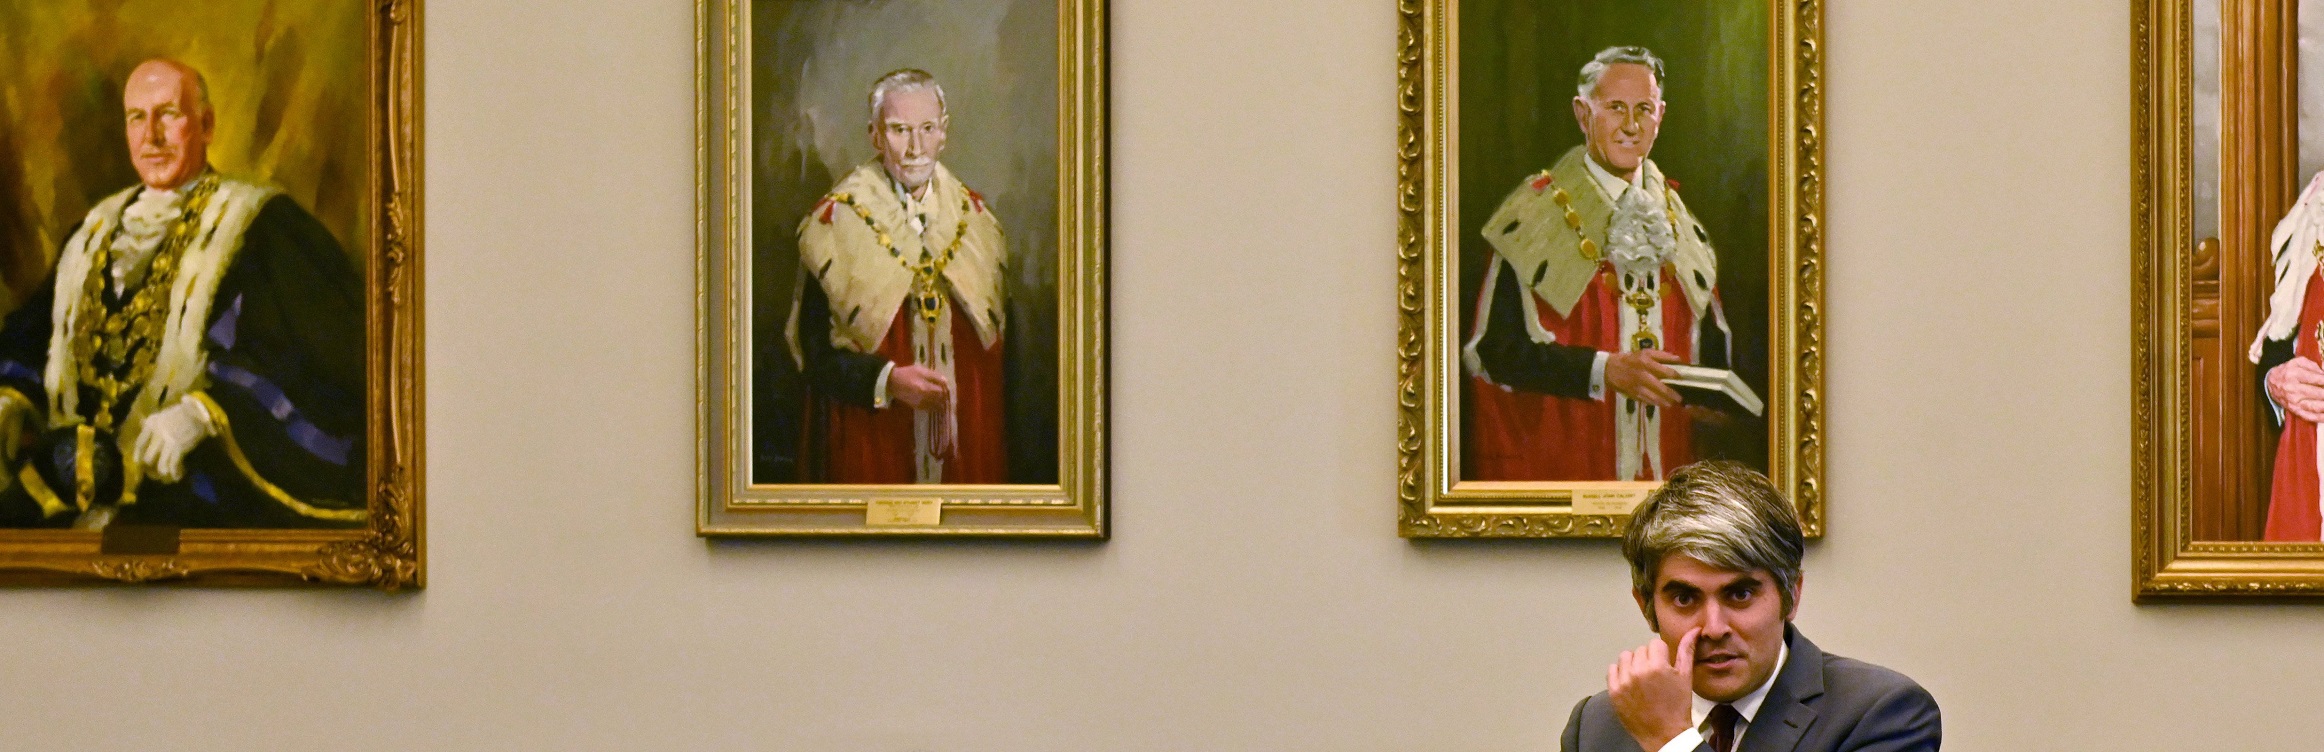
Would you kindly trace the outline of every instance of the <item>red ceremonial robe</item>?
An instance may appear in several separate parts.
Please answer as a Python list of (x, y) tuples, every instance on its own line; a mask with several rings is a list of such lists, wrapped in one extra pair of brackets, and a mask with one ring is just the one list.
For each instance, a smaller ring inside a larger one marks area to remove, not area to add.
[[(2317, 454), (2317, 425), (2287, 411), (2283, 413), (2284, 427), (2277, 447), (2274, 473), (2264, 539), (2270, 541), (2319, 541), (2324, 515), (2320, 514)], [(2319, 352), (2317, 339), (2318, 325), (2324, 322), (2324, 270), (2310, 276), (2304, 302), (2293, 337), (2295, 357), (2324, 362), (2324, 352)]]
[[(1471, 409), (1470, 426), (1462, 446), (1466, 479), (1499, 481), (1654, 480), (1650, 463), (1639, 463), (1641, 478), (1616, 478), (1615, 393), (1607, 385), (1604, 400), (1577, 399), (1510, 390), (1473, 374), (1468, 377)], [(1621, 352), (1619, 285), (1611, 263), (1602, 262), (1569, 316), (1562, 316), (1530, 289), (1541, 326), (1559, 342), (1609, 352)], [(1662, 326), (1660, 349), (1686, 357), (1694, 352), (1695, 316), (1669, 264), (1660, 271)], [(1667, 472), (1693, 461), (1691, 422), (1683, 410), (1660, 416), (1662, 468)], [(1493, 292), (1489, 283), (1479, 294), (1488, 297)], [(1472, 327), (1483, 327), (1487, 320), (1481, 315)], [(1654, 409), (1642, 403), (1631, 403), (1638, 410)]]
[[(954, 354), (953, 395), (957, 412), (957, 433), (952, 453), (945, 458), (941, 482), (949, 484), (995, 484), (1007, 482), (1003, 403), (1003, 366), (1001, 340), (986, 349), (966, 316), (951, 317)], [(819, 400), (825, 407), (825, 482), (844, 484), (909, 484), (916, 483), (914, 410), (892, 398), (885, 408), (875, 409), (829, 400)], [(901, 367), (914, 364), (910, 316), (916, 315), (910, 305), (901, 307), (876, 353)], [(960, 311), (958, 300), (947, 295), (947, 303)]]

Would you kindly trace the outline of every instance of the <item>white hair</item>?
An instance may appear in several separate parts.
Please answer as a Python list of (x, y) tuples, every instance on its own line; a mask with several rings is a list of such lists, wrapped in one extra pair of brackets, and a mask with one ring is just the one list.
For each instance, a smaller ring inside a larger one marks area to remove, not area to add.
[(905, 68), (885, 74), (873, 84), (869, 97), (871, 123), (879, 123), (883, 104), (890, 93), (930, 90), (934, 92), (938, 102), (940, 114), (948, 114), (943, 89), (932, 74), (919, 69)]
[(1664, 87), (1664, 65), (1662, 60), (1643, 46), (1614, 46), (1602, 50), (1581, 68), (1577, 88), (1578, 95), (1587, 99), (1593, 96), (1598, 83), (1609, 66), (1616, 64), (1633, 64), (1644, 65), (1650, 69), (1658, 92)]

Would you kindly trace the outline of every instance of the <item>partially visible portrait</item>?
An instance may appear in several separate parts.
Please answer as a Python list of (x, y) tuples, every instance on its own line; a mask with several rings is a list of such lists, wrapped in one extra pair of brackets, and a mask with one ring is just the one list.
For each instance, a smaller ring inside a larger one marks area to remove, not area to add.
[(2133, 69), (2139, 124), (2133, 177), (2140, 210), (2134, 218), (2137, 434), (2135, 560), (2137, 597), (2324, 595), (2324, 489), (2318, 427), (2324, 419), (2324, 234), (2324, 0), (2144, 0), (2138, 7), (2140, 49), (2149, 51)]
[(417, 163), (410, 108), (384, 107), (387, 92), (415, 98), (417, 2), (13, 3), (0, 10), (11, 44), (0, 48), (0, 317), (0, 576), (31, 582), (80, 578), (237, 582), (334, 582), (396, 588), (420, 585), (415, 403), (389, 397), (417, 393), (417, 309), (393, 303), (417, 300), (416, 173), (402, 172)]
[(1799, 501), (1810, 535), (1820, 534), (1820, 415), (1815, 405), (1820, 325), (1817, 216), (1820, 157), (1815, 105), (1816, 4), (1656, 2), (1547, 5), (1503, 0), (1440, 0), (1406, 6), (1406, 56), (1405, 167), (1403, 532), (1412, 537), (1614, 535), (1619, 517), (1679, 466), (1703, 459), (1736, 460), (1775, 477)]
[(874, 0), (734, 0), (708, 9), (704, 74), (706, 211), (714, 220), (704, 247), (705, 347), (718, 355), (706, 362), (702, 528), (705, 535), (876, 534), (1102, 535), (1102, 130), (1102, 14), (1095, 0)]

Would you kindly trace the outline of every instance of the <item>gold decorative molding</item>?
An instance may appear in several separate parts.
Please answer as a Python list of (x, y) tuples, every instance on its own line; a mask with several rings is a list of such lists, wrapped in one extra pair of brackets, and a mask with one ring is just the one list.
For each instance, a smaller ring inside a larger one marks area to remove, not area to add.
[[(1541, 483), (1525, 488), (1463, 488), (1456, 475), (1459, 367), (1452, 331), (1460, 302), (1454, 301), (1459, 275), (1453, 266), (1458, 208), (1449, 199), (1457, 136), (1449, 127), (1457, 119), (1449, 93), (1457, 82), (1455, 26), (1459, 0), (1398, 0), (1398, 456), (1399, 532), (1406, 537), (1618, 537), (1628, 516), (1574, 515), (1568, 502), (1573, 484)], [(1769, 476), (1799, 507), (1805, 534), (1819, 538), (1824, 532), (1824, 308), (1822, 0), (1769, 0), (1775, 21), (1770, 32), (1771, 58), (1770, 207), (1774, 241), (1770, 246)]]
[(132, 584), (184, 578), (190, 574), (189, 570), (176, 560), (167, 558), (122, 558), (100, 560), (90, 563), (88, 572), (97, 577), (118, 582)]

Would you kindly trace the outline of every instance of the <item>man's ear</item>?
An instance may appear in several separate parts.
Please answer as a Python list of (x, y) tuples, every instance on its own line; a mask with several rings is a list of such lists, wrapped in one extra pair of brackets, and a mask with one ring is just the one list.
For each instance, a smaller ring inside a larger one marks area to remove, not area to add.
[(1784, 615), (1784, 621), (1789, 622), (1795, 618), (1801, 603), (1804, 599), (1804, 572), (1794, 578), (1791, 589), (1793, 594), (1790, 611)]
[(1588, 131), (1588, 123), (1590, 111), (1590, 104), (1588, 100), (1580, 96), (1572, 98), (1572, 107), (1577, 126), (1581, 128), (1586, 135)]
[(1633, 596), (1651, 630), (1659, 632), (1658, 620), (1655, 613), (1653, 602), (1644, 595), (1634, 590)]

